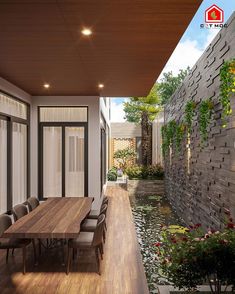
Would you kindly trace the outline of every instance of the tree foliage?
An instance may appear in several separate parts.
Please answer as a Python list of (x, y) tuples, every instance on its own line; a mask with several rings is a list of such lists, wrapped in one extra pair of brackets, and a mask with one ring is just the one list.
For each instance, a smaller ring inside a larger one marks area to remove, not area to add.
[(163, 72), (163, 77), (158, 85), (157, 89), (161, 102), (162, 106), (163, 104), (164, 106), (171, 97), (188, 74), (190, 70), (189, 66), (186, 70), (180, 70), (178, 75), (174, 76), (172, 72), (172, 71), (164, 73)]
[(139, 123), (141, 123), (142, 115), (145, 112), (148, 116), (148, 120), (153, 121), (156, 117), (160, 110), (160, 105), (159, 107), (160, 101), (158, 96), (157, 85), (158, 84), (155, 84), (148, 95), (149, 96), (143, 97), (131, 97), (129, 101), (124, 103), (124, 105), (125, 119), (130, 122)]

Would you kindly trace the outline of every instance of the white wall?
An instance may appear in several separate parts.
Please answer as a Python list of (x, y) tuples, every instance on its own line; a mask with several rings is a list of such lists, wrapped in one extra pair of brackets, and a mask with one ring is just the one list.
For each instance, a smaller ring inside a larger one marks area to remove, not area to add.
[(100, 104), (99, 97), (93, 96), (86, 97), (76, 96), (33, 96), (32, 99), (32, 116), (33, 118), (32, 127), (31, 142), (32, 146), (31, 147), (32, 152), (31, 157), (31, 171), (32, 175), (31, 182), (31, 189), (32, 195), (38, 195), (38, 169), (37, 165), (38, 157), (38, 132), (36, 131), (38, 127), (38, 106), (88, 106), (88, 174), (88, 195), (96, 198), (93, 204), (95, 208), (98, 206), (100, 199)]

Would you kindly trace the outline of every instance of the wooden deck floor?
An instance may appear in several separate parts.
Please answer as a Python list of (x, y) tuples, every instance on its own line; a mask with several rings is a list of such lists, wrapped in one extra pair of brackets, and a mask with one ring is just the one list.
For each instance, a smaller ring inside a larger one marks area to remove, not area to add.
[(79, 256), (73, 263), (70, 274), (66, 276), (64, 267), (61, 261), (62, 256), (61, 252), (55, 249), (49, 252), (44, 252), (40, 258), (38, 267), (33, 266), (33, 259), (32, 252), (29, 250), (27, 258), (27, 272), (25, 276), (21, 273), (21, 251), (16, 250), (15, 256), (10, 256), (8, 265), (5, 264), (5, 251), (0, 251), (0, 294), (12, 293), (25, 294), (31, 293), (36, 294), (42, 293), (49, 294), (57, 293), (58, 294), (68, 294), (72, 293), (77, 294), (142, 294), (149, 293), (143, 266), (139, 247), (137, 241), (127, 192), (120, 188), (113, 187), (109, 187), (106, 194), (110, 197), (110, 202), (108, 214), (108, 229), (104, 259), (101, 264), (101, 277), (94, 272), (95, 268), (92, 256), (87, 259), (87, 255)]

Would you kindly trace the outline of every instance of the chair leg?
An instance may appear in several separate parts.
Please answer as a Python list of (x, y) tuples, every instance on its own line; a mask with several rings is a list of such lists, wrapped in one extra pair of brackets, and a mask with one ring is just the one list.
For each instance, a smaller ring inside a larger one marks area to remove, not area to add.
[(6, 258), (6, 265), (8, 263), (9, 251), (9, 249), (7, 249)]
[(42, 240), (38, 239), (38, 245), (39, 255), (40, 257), (42, 252), (41, 248), (42, 246), (41, 245), (41, 241)]
[(65, 259), (64, 246), (64, 241), (62, 238), (60, 241), (61, 245), (62, 255), (62, 265), (65, 266)]
[(69, 273), (71, 260), (71, 256), (72, 250), (74, 248), (70, 248), (68, 245), (67, 263), (67, 267), (66, 272), (67, 276)]
[(34, 254), (34, 262), (36, 266), (38, 262), (37, 261), (37, 257), (36, 248), (35, 239), (32, 239), (33, 248)]
[(27, 273), (26, 272), (26, 247), (24, 247), (22, 248), (23, 262), (23, 274)]
[(96, 260), (97, 266), (97, 272), (100, 276), (101, 273), (100, 272), (100, 263), (98, 249), (99, 251), (98, 247), (98, 245), (95, 249)]
[(14, 247), (12, 250), (12, 256), (14, 256)]
[(102, 260), (103, 260), (103, 248), (102, 243), (101, 243), (98, 248), (99, 248), (100, 255)]

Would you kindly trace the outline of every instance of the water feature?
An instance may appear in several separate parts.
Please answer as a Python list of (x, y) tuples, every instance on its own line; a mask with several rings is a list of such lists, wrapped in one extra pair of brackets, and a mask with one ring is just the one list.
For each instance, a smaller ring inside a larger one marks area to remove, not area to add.
[(169, 284), (161, 272), (158, 262), (156, 258), (156, 247), (153, 246), (153, 244), (160, 240), (161, 230), (162, 225), (182, 225), (182, 220), (176, 215), (166, 197), (162, 196), (153, 195), (145, 196), (137, 196), (130, 196), (130, 200), (136, 228), (138, 240), (140, 245), (143, 261), (144, 266), (149, 287), (151, 294), (158, 293), (157, 285), (165, 285)]

